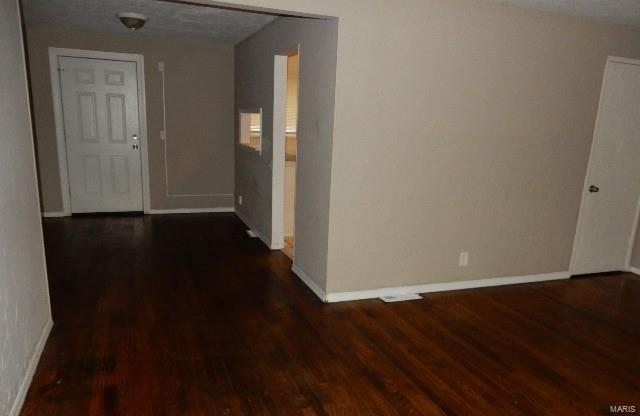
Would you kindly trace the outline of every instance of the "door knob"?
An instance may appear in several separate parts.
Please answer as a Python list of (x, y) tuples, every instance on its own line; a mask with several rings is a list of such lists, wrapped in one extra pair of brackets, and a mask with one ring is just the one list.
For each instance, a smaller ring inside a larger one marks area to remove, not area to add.
[(138, 140), (139, 138), (138, 134), (133, 134), (132, 137), (133, 140)]
[(590, 193), (595, 193), (600, 191), (599, 187), (594, 185), (590, 185), (589, 190)]

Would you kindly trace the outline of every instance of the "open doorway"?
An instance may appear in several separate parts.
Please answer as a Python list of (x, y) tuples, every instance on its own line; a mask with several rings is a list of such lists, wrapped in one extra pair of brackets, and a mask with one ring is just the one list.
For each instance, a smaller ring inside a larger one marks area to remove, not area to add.
[(299, 81), (299, 46), (286, 52), (274, 56), (273, 135), (272, 217), (272, 249), (280, 249), (293, 261), (295, 249), (296, 190), (298, 163), (298, 121)]
[(296, 183), (297, 151), (297, 131), (298, 109), (299, 62), (299, 56), (296, 50), (296, 52), (287, 56), (286, 109), (285, 155), (284, 180), (284, 246), (283, 251), (289, 258), (293, 259), (294, 255), (295, 239), (295, 205)]

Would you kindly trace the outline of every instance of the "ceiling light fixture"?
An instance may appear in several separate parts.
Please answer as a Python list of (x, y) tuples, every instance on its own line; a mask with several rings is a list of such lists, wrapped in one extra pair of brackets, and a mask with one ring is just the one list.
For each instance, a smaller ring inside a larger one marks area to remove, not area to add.
[(143, 27), (147, 19), (145, 15), (137, 13), (130, 12), (118, 13), (117, 16), (120, 20), (124, 26), (134, 31), (135, 31)]

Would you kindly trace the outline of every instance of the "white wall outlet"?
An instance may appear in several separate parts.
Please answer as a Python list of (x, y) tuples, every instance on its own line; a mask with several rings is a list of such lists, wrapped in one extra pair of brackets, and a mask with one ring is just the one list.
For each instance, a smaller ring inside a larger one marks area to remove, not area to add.
[(163, 72), (164, 72), (165, 68), (164, 62), (158, 62), (158, 71)]
[(242, 195), (239, 195), (238, 198), (238, 204), (241, 205), (242, 205), (243, 201), (243, 199)]
[(469, 257), (469, 253), (467, 252), (461, 252), (459, 258), (459, 266), (462, 267), (466, 267), (468, 264)]

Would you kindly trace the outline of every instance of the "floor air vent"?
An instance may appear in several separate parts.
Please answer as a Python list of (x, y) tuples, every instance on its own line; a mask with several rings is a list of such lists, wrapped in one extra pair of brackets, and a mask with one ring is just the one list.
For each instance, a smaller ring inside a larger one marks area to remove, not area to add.
[(412, 300), (422, 299), (422, 296), (418, 294), (405, 294), (405, 295), (383, 296), (378, 298), (380, 299), (384, 302), (389, 303), (405, 301)]

